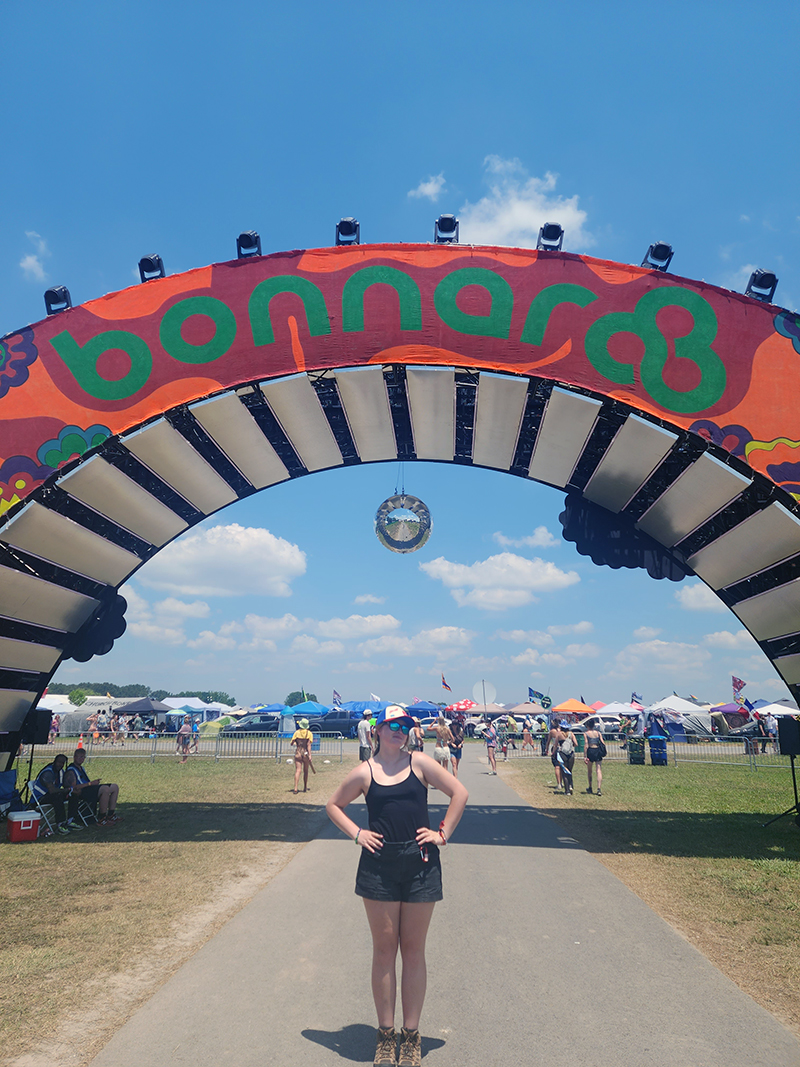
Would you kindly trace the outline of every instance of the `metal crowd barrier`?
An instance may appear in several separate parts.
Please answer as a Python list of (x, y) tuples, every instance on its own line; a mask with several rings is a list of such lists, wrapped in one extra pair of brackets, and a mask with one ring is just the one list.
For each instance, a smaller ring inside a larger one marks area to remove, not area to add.
[[(752, 770), (788, 768), (789, 758), (780, 755), (771, 739), (766, 742), (765, 751), (761, 753), (761, 738), (716, 736), (710, 737), (688, 737), (684, 740), (666, 739), (667, 761), (676, 766), (680, 763), (696, 763), (743, 766)], [(640, 762), (630, 758), (628, 744), (621, 737), (604, 735), (607, 753), (604, 761)], [(522, 742), (515, 738), (516, 750), (509, 744), (507, 754), (508, 760), (540, 757), (540, 743), (535, 737), (533, 750), (528, 746), (522, 752)], [(644, 764), (652, 764), (649, 738), (633, 738), (634, 743), (644, 741)], [(584, 753), (580, 745), (576, 752), (576, 760), (583, 760)], [(498, 749), (497, 759), (502, 761), (502, 755)]]
[[(221, 731), (215, 735), (193, 734), (190, 743), (190, 757), (212, 757), (216, 760), (236, 758), (242, 759), (269, 758), (277, 760), (291, 758), (294, 750), (287, 738), (278, 737), (275, 733), (254, 733), (226, 734)], [(143, 736), (137, 739), (128, 737), (124, 743), (112, 744), (110, 740), (96, 741), (89, 735), (83, 734), (83, 745), (90, 759), (107, 757), (126, 758), (149, 758), (151, 762), (165, 758), (174, 758), (180, 754), (177, 749), (177, 734), (164, 732), (155, 737)], [(338, 762), (343, 762), (343, 737), (340, 733), (322, 734), (313, 733), (312, 759), (316, 756), (338, 758)], [(34, 759), (48, 761), (63, 752), (70, 761), (80, 739), (79, 736), (59, 735), (53, 745), (48, 744), (35, 746)], [(30, 749), (25, 745), (24, 758), (30, 757)], [(198, 744), (195, 752), (194, 745), (195, 737)]]

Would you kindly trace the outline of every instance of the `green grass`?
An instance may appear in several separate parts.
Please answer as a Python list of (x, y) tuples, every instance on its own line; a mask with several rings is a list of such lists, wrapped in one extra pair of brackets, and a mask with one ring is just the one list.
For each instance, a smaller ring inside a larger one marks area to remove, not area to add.
[[(0, 902), (5, 932), (0, 951), (0, 1039), (6, 1056), (33, 1050), (44, 1035), (55, 1035), (58, 1023), (84, 1004), (99, 974), (121, 983), (146, 961), (154, 977), (138, 991), (131, 989), (129, 1002), (118, 991), (107, 1025), (114, 1026), (121, 1016), (187, 957), (293, 856), (324, 822), (324, 802), (355, 760), (326, 764), (317, 756), (308, 794), (292, 795), (293, 766), (265, 759), (220, 761), (192, 758), (183, 766), (176, 761), (105, 757), (87, 764), (91, 775), (120, 783), (120, 824), (23, 844), (4, 844), (0, 853)], [(189, 938), (170, 943), (171, 935), (188, 931)], [(197, 917), (200, 908), (202, 922), (186, 924), (186, 917)], [(58, 1050), (51, 1062), (65, 1063)]]

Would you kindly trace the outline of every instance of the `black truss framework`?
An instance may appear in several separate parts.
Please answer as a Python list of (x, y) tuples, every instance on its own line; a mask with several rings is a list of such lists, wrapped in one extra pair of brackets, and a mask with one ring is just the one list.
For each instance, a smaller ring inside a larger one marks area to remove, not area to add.
[(134, 481), (190, 525), (194, 525), (204, 517), (203, 513), (163, 480), (129, 451), (120, 441), (111, 439), (101, 451), (102, 457)]
[(310, 372), (308, 376), (341, 453), (345, 465), (357, 464), (361, 462), (340, 397), (334, 373), (328, 370), (319, 372)]
[(248, 411), (286, 468), (292, 479), (308, 473), (307, 469), (298, 455), (268, 404), (266, 398), (258, 385), (254, 385), (251, 392), (237, 394), (240, 401)]
[(186, 406), (182, 405), (165, 414), (165, 418), (173, 427), (220, 476), (241, 499), (255, 493), (255, 488), (239, 470), (205, 430)]

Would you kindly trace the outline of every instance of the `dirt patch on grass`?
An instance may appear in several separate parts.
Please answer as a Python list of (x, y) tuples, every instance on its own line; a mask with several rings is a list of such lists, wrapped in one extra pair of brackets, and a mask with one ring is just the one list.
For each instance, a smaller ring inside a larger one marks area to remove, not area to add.
[(558, 819), (566, 830), (628, 887), (694, 945), (731, 980), (800, 1037), (800, 834), (789, 817), (765, 830), (762, 825), (771, 814), (785, 809), (790, 784), (782, 772), (765, 772), (757, 776), (739, 768), (684, 766), (664, 768), (642, 768), (614, 763), (606, 768), (602, 798), (582, 793), (586, 786), (584, 764), (575, 762), (575, 793), (570, 798), (553, 794), (553, 774), (548, 760), (503, 764), (500, 771), (517, 793), (544, 814)]
[(5, 926), (0, 958), (0, 1038), (6, 1067), (83, 1067), (148, 998), (291, 860), (325, 823), (324, 802), (354, 762), (324, 764), (319, 758), (309, 794), (291, 795), (292, 767), (265, 760), (177, 764), (105, 759), (96, 763), (96, 773), (121, 783), (120, 812), (126, 818), (114, 828), (100, 828), (3, 850), (4, 879), (0, 894)]

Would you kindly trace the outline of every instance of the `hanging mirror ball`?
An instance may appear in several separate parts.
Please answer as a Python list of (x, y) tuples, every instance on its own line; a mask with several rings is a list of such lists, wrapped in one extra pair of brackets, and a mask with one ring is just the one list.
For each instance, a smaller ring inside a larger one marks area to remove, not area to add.
[(406, 553), (416, 551), (426, 543), (432, 530), (432, 521), (430, 513), (426, 505), (416, 497), (400, 493), (384, 501), (377, 510), (375, 518), (375, 528), (377, 537), (384, 546), (393, 552)]

